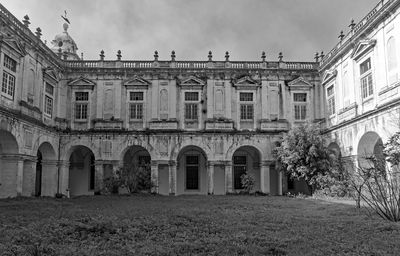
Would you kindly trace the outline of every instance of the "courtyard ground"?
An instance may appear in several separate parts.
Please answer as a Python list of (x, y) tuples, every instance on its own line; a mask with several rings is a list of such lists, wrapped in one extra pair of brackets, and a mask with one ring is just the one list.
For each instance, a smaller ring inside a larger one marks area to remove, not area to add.
[(320, 200), (282, 197), (228, 196), (189, 196), (167, 197), (148, 195), (134, 196), (105, 196), (81, 197), (72, 199), (28, 198), (0, 200), (0, 255), (347, 255), (400, 255), (400, 224), (383, 221), (377, 217), (369, 216), (350, 205)]

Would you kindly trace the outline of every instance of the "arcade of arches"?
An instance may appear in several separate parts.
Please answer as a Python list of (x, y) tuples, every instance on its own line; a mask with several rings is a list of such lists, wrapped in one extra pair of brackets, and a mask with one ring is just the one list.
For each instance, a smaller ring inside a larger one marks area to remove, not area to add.
[[(205, 195), (209, 194), (220, 195), (237, 192), (243, 189), (240, 179), (241, 175), (247, 172), (255, 178), (255, 190), (276, 195), (291, 189), (302, 190), (302, 184), (286, 182), (281, 172), (276, 170), (273, 162), (264, 160), (261, 152), (257, 147), (250, 145), (240, 146), (227, 155), (226, 160), (213, 160), (214, 156), (201, 147), (194, 145), (187, 145), (175, 150), (176, 154), (162, 159), (153, 158), (152, 151), (142, 146), (136, 145), (127, 146), (120, 154), (120, 159), (114, 160), (108, 160), (96, 159), (94, 150), (86, 145), (69, 145), (63, 159), (58, 156), (57, 149), (50, 142), (42, 142), (37, 148), (34, 154), (30, 155), (21, 153), (21, 144), (11, 132), (0, 129), (0, 197), (29, 196), (53, 196), (57, 193), (73, 196), (82, 195), (93, 195), (101, 190), (103, 179), (112, 175), (122, 166), (136, 166), (140, 168), (150, 168), (151, 177), (149, 177), (154, 185), (153, 192), (165, 195), (198, 194)], [(359, 140), (357, 151), (357, 162), (360, 167), (367, 164), (366, 157), (373, 155), (379, 159), (383, 158), (382, 151), (382, 139), (376, 132), (366, 132)], [(335, 154), (341, 154), (339, 145), (332, 142), (329, 146)]]

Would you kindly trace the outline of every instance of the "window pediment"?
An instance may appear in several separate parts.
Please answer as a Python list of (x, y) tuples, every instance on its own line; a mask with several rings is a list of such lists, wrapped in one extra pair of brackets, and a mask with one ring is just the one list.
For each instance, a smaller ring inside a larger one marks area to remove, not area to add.
[(368, 39), (366, 40), (361, 40), (355, 47), (352, 53), (351, 58), (355, 59), (356, 60), (363, 56), (366, 52), (373, 48), (376, 44), (376, 40), (374, 39)]
[(255, 80), (248, 76), (245, 76), (238, 79), (234, 79), (232, 82), (234, 87), (235, 87), (238, 89), (256, 89), (260, 87), (261, 87), (261, 83), (259, 81)]
[(85, 78), (81, 76), (81, 77), (78, 78), (73, 80), (68, 83), (68, 86), (70, 86), (74, 89), (88, 89), (93, 90), (96, 83), (93, 81), (87, 78)]
[(178, 85), (182, 87), (189, 87), (193, 89), (201, 89), (206, 83), (206, 82), (194, 76), (191, 76), (185, 79), (179, 80), (178, 81)]
[(0, 38), (0, 41), (3, 41), (3, 42), (11, 48), (15, 50), (21, 57), (25, 56), (27, 53), (24, 46), (23, 47), (22, 43), (13, 37), (3, 37), (3, 39), (1, 40)]
[(323, 85), (331, 81), (336, 78), (337, 74), (337, 70), (333, 70), (333, 71), (328, 70), (326, 71), (325, 71), (322, 77), (322, 83)]
[(144, 79), (138, 76), (134, 76), (133, 78), (127, 80), (122, 84), (128, 89), (148, 89), (149, 85), (151, 85), (151, 82)]
[(54, 83), (57, 83), (59, 79), (58, 73), (57, 73), (55, 69), (51, 68), (44, 68), (43, 71), (43, 77), (48, 80), (49, 80)]
[(304, 90), (308, 90), (314, 86), (304, 78), (302, 77), (300, 77), (296, 79), (289, 82), (288, 85), (290, 89), (297, 89)]

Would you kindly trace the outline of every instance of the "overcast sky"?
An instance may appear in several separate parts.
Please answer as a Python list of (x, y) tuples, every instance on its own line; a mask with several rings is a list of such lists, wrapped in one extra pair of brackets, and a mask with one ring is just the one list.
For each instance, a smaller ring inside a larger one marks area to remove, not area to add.
[(79, 56), (82, 51), (85, 59), (99, 59), (99, 53), (103, 48), (107, 59), (114, 60), (118, 50), (122, 50), (122, 60), (152, 60), (155, 49), (159, 52), (160, 60), (169, 60), (172, 50), (176, 51), (176, 60), (206, 60), (209, 50), (213, 51), (214, 60), (224, 60), (225, 51), (229, 51), (232, 60), (260, 60), (261, 52), (265, 50), (268, 60), (277, 60), (278, 52), (283, 51), (285, 61), (312, 61), (316, 51), (329, 52), (338, 41), (338, 35), (341, 30), (347, 32), (351, 18), (357, 22), (369, 12), (380, 0), (112, 0), (1, 0), (2, 4), (15, 16), (21, 20), (25, 14), (29, 14), (32, 30), (41, 27), (43, 34), (42, 38), (49, 43), (55, 35), (61, 33), (63, 21), (60, 16), (67, 9), (67, 18), (72, 22), (68, 31), (77, 44)]

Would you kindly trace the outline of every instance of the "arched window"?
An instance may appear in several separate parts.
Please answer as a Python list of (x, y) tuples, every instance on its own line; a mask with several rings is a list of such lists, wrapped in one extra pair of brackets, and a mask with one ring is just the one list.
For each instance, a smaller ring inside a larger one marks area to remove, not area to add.
[(395, 38), (391, 36), (387, 42), (387, 55), (388, 67), (388, 71), (390, 72), (394, 71), (397, 66), (397, 56)]

